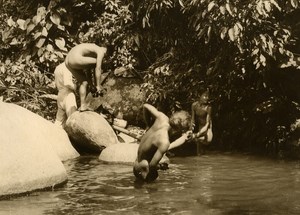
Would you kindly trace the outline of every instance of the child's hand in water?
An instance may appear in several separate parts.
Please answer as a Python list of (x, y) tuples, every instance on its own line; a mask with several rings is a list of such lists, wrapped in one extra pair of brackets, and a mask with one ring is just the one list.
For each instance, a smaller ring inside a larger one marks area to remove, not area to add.
[(158, 165), (158, 169), (162, 170), (166, 170), (169, 169), (168, 164), (166, 163), (159, 163)]

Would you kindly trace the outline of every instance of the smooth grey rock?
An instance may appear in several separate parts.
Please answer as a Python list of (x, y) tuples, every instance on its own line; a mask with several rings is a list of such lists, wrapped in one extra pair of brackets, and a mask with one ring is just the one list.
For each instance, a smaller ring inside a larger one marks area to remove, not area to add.
[(106, 147), (118, 143), (117, 137), (114, 131), (107, 121), (106, 121), (104, 117), (97, 113), (91, 111), (79, 112), (77, 111), (71, 115), (68, 119), (66, 123), (65, 129), (67, 132), (73, 144), (78, 150), (80, 152), (84, 151), (87, 152), (91, 152), (98, 153), (102, 151)]
[(50, 138), (51, 140), (52, 138), (51, 144), (54, 149), (61, 160), (61, 161), (65, 161), (67, 160), (76, 158), (80, 156), (80, 154), (76, 151), (71, 142), (65, 130), (61, 127), (55, 126), (55, 128), (47, 130), (49, 131), (47, 132)]
[[(59, 157), (61, 161), (72, 159), (79, 157), (79, 153), (75, 150), (65, 130), (49, 121), (38, 115), (24, 108), (14, 104), (8, 103), (0, 102), (0, 108), (1, 112), (0, 114), (1, 118), (5, 117), (11, 120), (12, 123), (16, 121), (24, 124), (24, 128), (20, 128), (23, 129), (27, 128), (30, 136), (33, 133), (41, 133), (45, 142), (47, 141), (52, 147)], [(17, 131), (13, 132), (16, 133)], [(14, 130), (14, 128), (11, 129)]]
[(60, 149), (55, 149), (56, 141), (62, 140), (56, 136), (56, 126), (52, 123), (33, 113), (17, 105), (0, 102), (0, 177), (0, 196), (19, 194), (23, 193), (55, 186), (56, 185), (64, 183), (67, 181), (67, 173), (58, 155), (57, 150), (62, 154), (60, 156), (64, 157), (63, 153), (61, 153)]

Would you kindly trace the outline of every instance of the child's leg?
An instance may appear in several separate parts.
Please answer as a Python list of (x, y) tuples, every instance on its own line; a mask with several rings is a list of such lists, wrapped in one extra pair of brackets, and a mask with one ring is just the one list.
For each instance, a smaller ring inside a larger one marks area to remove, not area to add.
[(65, 122), (67, 118), (66, 112), (65, 111), (63, 107), (63, 97), (61, 92), (58, 93), (57, 104), (57, 106), (58, 110), (57, 108), (56, 118), (54, 124), (59, 125), (57, 126), (63, 127)]
[(84, 70), (86, 76), (86, 80), (88, 83), (89, 88), (88, 88), (90, 92), (94, 93), (93, 92), (93, 88), (95, 88), (95, 77), (93, 73), (94, 69), (95, 68), (89, 68)]
[(79, 111), (83, 111), (92, 110), (92, 109), (88, 107), (88, 102), (87, 104), (86, 98), (88, 91), (87, 86), (88, 88), (88, 83), (87, 81), (83, 81), (80, 86), (79, 89), (80, 102), (80, 106)]
[(210, 127), (207, 132), (207, 142), (208, 144), (212, 141), (213, 135), (212, 130)]
[(77, 111), (77, 107), (76, 98), (74, 92), (70, 92), (66, 97), (64, 103), (67, 117), (68, 117), (73, 113), (76, 111)]
[(56, 118), (54, 124), (60, 127), (63, 127), (65, 122), (67, 118), (65, 111), (60, 108), (59, 107), (56, 114)]
[(194, 141), (196, 141), (197, 149), (197, 153), (196, 151), (197, 155), (201, 155), (205, 154), (205, 145), (204, 147), (205, 143), (204, 145), (205, 139), (201, 138), (199, 138)]
[(88, 83), (87, 81), (83, 81), (80, 85), (79, 89), (80, 103), (80, 111), (84, 111), (82, 110), (85, 109), (87, 105), (86, 102), (87, 89)]

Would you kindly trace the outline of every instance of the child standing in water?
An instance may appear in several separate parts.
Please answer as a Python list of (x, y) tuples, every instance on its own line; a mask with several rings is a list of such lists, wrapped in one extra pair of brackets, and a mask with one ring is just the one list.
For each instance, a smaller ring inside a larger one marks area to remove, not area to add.
[(208, 145), (212, 140), (213, 135), (212, 130), (211, 110), (211, 106), (209, 104), (209, 96), (207, 91), (200, 96), (198, 101), (197, 101), (192, 104), (192, 116), (191, 130), (193, 131), (193, 135), (192, 138), (196, 140), (197, 148), (197, 154), (200, 154), (202, 150), (202, 144), (204, 145)]

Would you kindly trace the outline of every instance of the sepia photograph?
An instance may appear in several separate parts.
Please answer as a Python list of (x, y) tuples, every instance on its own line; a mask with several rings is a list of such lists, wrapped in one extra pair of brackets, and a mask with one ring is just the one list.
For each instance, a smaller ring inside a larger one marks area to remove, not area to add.
[(0, 215), (190, 215), (300, 215), (300, 0), (0, 0)]

